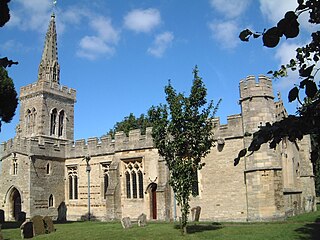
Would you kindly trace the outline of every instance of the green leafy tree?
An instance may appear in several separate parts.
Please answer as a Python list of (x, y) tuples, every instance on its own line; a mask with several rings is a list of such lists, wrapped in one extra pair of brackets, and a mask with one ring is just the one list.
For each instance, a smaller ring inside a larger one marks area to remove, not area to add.
[(108, 135), (111, 135), (112, 138), (114, 138), (115, 133), (121, 131), (123, 131), (128, 137), (130, 129), (131, 130), (138, 129), (140, 129), (142, 134), (145, 134), (146, 130), (147, 127), (151, 127), (152, 126), (150, 121), (148, 117), (143, 114), (140, 115), (140, 117), (136, 118), (133, 113), (130, 113), (128, 117), (127, 115), (122, 121), (116, 123), (113, 128), (109, 130)]
[[(253, 138), (251, 143), (248, 148), (241, 150), (234, 161), (234, 165), (238, 164), (241, 158), (245, 156), (248, 152), (252, 153), (259, 150), (262, 144), (269, 143), (270, 148), (275, 149), (277, 145), (282, 139), (287, 138), (292, 142), (302, 139), (304, 135), (313, 134), (318, 136), (320, 133), (320, 95), (317, 74), (319, 70), (317, 67), (320, 57), (320, 31), (314, 31), (311, 35), (311, 42), (296, 49), (296, 57), (286, 64), (281, 66), (280, 70), (268, 72), (275, 78), (287, 76), (288, 69), (299, 72), (300, 83), (295, 86), (289, 91), (288, 98), (289, 102), (298, 101), (300, 104), (296, 115), (290, 115), (282, 120), (272, 124), (268, 123), (260, 128), (257, 132), (253, 133)], [(294, 11), (289, 11), (285, 14), (284, 18), (279, 21), (276, 26), (260, 33), (252, 31), (248, 29), (242, 31), (239, 36), (242, 41), (249, 41), (250, 37), (257, 38), (262, 37), (264, 46), (272, 48), (276, 47), (282, 37), (289, 38), (294, 38), (298, 36), (300, 32), (300, 16), (305, 13), (309, 13), (309, 23), (315, 25), (320, 24), (320, 2), (316, 0), (297, 0), (298, 6)], [(306, 96), (303, 102), (300, 99), (300, 91), (304, 91)], [(313, 163), (318, 159), (314, 157), (312, 159)], [(319, 148), (314, 148), (314, 151), (319, 151)], [(316, 153), (311, 156), (317, 156)]]
[(15, 111), (18, 103), (17, 94), (12, 80), (8, 75), (6, 69), (0, 66), (0, 130), (1, 132), (1, 128), (2, 122), (9, 123), (12, 119), (15, 114)]
[[(12, 64), (17, 64), (19, 63), (8, 59), (7, 57), (2, 57), (4, 58), (0, 58), (0, 132), (1, 130), (2, 122), (9, 123), (12, 119), (15, 114), (15, 111), (17, 107), (18, 102), (17, 95), (12, 79), (9, 77), (7, 72), (5, 68), (7, 67), (11, 67)], [(2, 0), (0, 3), (0, 27), (2, 27), (8, 22), (10, 18), (10, 14), (8, 4), (11, 0)]]
[(181, 93), (177, 93), (170, 83), (165, 87), (167, 105), (152, 106), (148, 113), (153, 126), (152, 134), (155, 145), (158, 149), (159, 154), (164, 158), (169, 169), (170, 175), (169, 184), (172, 186), (177, 202), (181, 209), (181, 228), (184, 234), (188, 231), (186, 229), (190, 207), (189, 203), (191, 194), (195, 196), (196, 192), (192, 190), (194, 185), (199, 183), (195, 177), (197, 173), (204, 165), (201, 161), (209, 152), (213, 142), (213, 134), (212, 130), (213, 126), (210, 118), (214, 116), (218, 105), (214, 107), (212, 100), (208, 104), (206, 99), (207, 91), (202, 80), (198, 75), (197, 65), (193, 71), (194, 77), (190, 95), (187, 97)]

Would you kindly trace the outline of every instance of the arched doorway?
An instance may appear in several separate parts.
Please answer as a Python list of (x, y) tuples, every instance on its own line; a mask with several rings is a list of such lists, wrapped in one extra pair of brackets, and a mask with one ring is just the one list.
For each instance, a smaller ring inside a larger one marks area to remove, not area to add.
[(155, 183), (150, 183), (147, 188), (147, 191), (149, 195), (150, 203), (150, 219), (157, 219), (157, 199), (156, 194), (157, 184)]
[(17, 221), (19, 218), (19, 214), (21, 211), (21, 196), (19, 192), (16, 188), (13, 188), (11, 193), (10, 196), (10, 210), (11, 218), (12, 218)]

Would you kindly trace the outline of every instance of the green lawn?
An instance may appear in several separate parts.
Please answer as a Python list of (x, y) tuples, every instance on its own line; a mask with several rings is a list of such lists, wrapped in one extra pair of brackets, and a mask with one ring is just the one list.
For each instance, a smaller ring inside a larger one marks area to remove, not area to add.
[[(190, 224), (188, 228), (189, 235), (181, 236), (180, 231), (173, 223), (150, 223), (145, 227), (138, 227), (135, 223), (131, 229), (123, 229), (119, 221), (110, 223), (102, 222), (72, 222), (64, 224), (55, 224), (56, 232), (35, 237), (35, 239), (55, 239), (64, 240), (70, 239), (75, 240), (82, 239), (80, 240), (89, 239), (93, 240), (100, 239), (135, 239), (139, 240), (156, 239), (163, 239), (167, 240), (174, 239), (182, 239), (186, 240), (193, 239), (224, 239), (233, 240), (251, 239), (276, 240), (280, 239), (295, 240), (320, 239), (320, 211), (293, 217), (283, 222), (261, 223), (200, 223), (195, 225)], [(2, 232), (4, 239), (21, 239), (20, 234), (20, 230), (12, 223), (4, 223)]]

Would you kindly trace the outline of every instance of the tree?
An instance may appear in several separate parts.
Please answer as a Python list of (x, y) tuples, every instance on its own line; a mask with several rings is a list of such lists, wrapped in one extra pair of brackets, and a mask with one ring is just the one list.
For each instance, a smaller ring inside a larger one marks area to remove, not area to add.
[(127, 115), (121, 122), (117, 122), (112, 129), (109, 130), (108, 135), (111, 135), (112, 138), (114, 138), (115, 133), (121, 131), (123, 131), (126, 135), (127, 136), (129, 135), (129, 131), (132, 130), (136, 129), (140, 129), (142, 134), (145, 134), (146, 130), (147, 127), (151, 127), (152, 125), (148, 117), (143, 114), (140, 115), (140, 117), (136, 118), (133, 113), (130, 113), (128, 117)]
[[(316, 135), (320, 135), (320, 93), (316, 78), (319, 69), (316, 64), (320, 61), (320, 31), (316, 31), (311, 33), (311, 42), (296, 49), (296, 55), (295, 59), (291, 59), (289, 63), (281, 66), (280, 70), (268, 72), (275, 78), (287, 76), (287, 70), (299, 71), (300, 84), (295, 86), (289, 91), (288, 98), (289, 102), (298, 101), (300, 104), (296, 115), (290, 115), (282, 120), (272, 124), (268, 123), (260, 128), (257, 132), (253, 133), (253, 138), (249, 147), (241, 150), (234, 161), (234, 165), (237, 165), (242, 157), (246, 155), (248, 151), (252, 153), (259, 150), (261, 145), (269, 142), (269, 147), (275, 149), (277, 145), (282, 139), (287, 138), (292, 142), (302, 139), (304, 135), (312, 134)], [(272, 48), (276, 47), (280, 41), (281, 37), (294, 38), (298, 36), (300, 31), (299, 17), (305, 12), (309, 12), (309, 24), (320, 24), (320, 2), (316, 0), (298, 0), (298, 7), (293, 11), (289, 11), (285, 14), (284, 18), (280, 20), (276, 26), (260, 33), (254, 32), (248, 29), (242, 31), (239, 36), (242, 41), (249, 41), (250, 37), (257, 38), (262, 37), (264, 46)], [(300, 99), (300, 91), (304, 89), (306, 97), (303, 102)], [(313, 156), (312, 161), (318, 160)], [(316, 157), (316, 154), (311, 155)]]
[[(0, 132), (1, 130), (2, 122), (9, 123), (12, 119), (15, 114), (15, 111), (17, 107), (18, 102), (17, 95), (12, 79), (8, 75), (7, 71), (4, 69), (7, 67), (11, 67), (12, 64), (17, 64), (19, 63), (8, 59), (9, 58), (5, 57), (0, 59)], [(10, 18), (10, 14), (8, 6), (9, 0), (0, 1), (0, 27), (2, 27), (8, 22)]]
[(9, 123), (12, 119), (15, 114), (15, 112), (18, 102), (17, 93), (14, 86), (12, 79), (8, 76), (6, 69), (0, 66), (0, 130), (1, 132), (1, 128), (2, 122)]
[(194, 77), (190, 95), (187, 97), (181, 93), (177, 93), (170, 83), (165, 87), (167, 105), (152, 106), (148, 112), (153, 127), (152, 134), (155, 145), (158, 149), (159, 154), (164, 158), (168, 167), (170, 174), (169, 184), (172, 186), (177, 202), (181, 209), (181, 213), (182, 217), (180, 225), (183, 233), (187, 233), (186, 229), (190, 207), (189, 203), (191, 194), (195, 195), (196, 191), (192, 191), (193, 186), (199, 182), (195, 177), (197, 173), (204, 165), (201, 161), (209, 152), (213, 142), (213, 134), (212, 130), (213, 126), (210, 118), (214, 116), (219, 103), (214, 107), (212, 100), (208, 104), (206, 99), (207, 91), (202, 80), (198, 75), (198, 69), (196, 65), (193, 71)]

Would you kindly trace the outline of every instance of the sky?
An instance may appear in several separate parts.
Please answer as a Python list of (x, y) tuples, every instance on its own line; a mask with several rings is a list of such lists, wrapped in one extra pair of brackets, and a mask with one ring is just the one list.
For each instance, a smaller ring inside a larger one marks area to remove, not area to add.
[[(191, 86), (193, 77), (192, 70), (196, 64), (208, 91), (207, 98), (217, 102), (221, 97), (222, 101), (216, 115), (223, 124), (227, 123), (227, 116), (240, 113), (239, 98), (239, 81), (250, 75), (266, 74), (270, 70), (275, 70), (295, 56), (295, 50), (299, 45), (309, 42), (311, 28), (306, 24), (301, 24), (301, 35), (295, 39), (282, 39), (278, 47), (273, 49), (263, 47), (261, 39), (252, 40), (248, 43), (241, 42), (238, 37), (241, 30), (248, 28), (257, 31), (272, 27), (283, 17), (286, 11), (295, 9), (297, 5), (296, 0), (281, 1), (277, 0), (142, 0), (58, 0), (54, 8), (52, 0), (12, 0), (9, 4), (11, 19), (0, 31), (0, 56), (19, 61), (19, 64), (7, 69), (19, 93), (20, 87), (37, 81), (37, 73), (43, 49), (45, 36), (52, 12), (55, 12), (58, 37), (58, 55), (60, 67), (60, 84), (77, 90), (77, 102), (75, 106), (75, 139), (86, 139), (90, 137), (100, 137), (131, 112), (136, 116), (147, 112), (150, 107), (165, 102), (164, 88), (169, 79), (176, 90), (188, 94)], [(299, 79), (295, 72), (287, 78), (274, 81), (274, 92), (280, 92), (289, 113), (294, 113), (297, 107), (296, 103), (288, 104), (287, 93)], [(0, 134), (0, 143), (15, 136), (15, 128), (19, 121), (19, 108), (11, 123), (3, 124)]]

